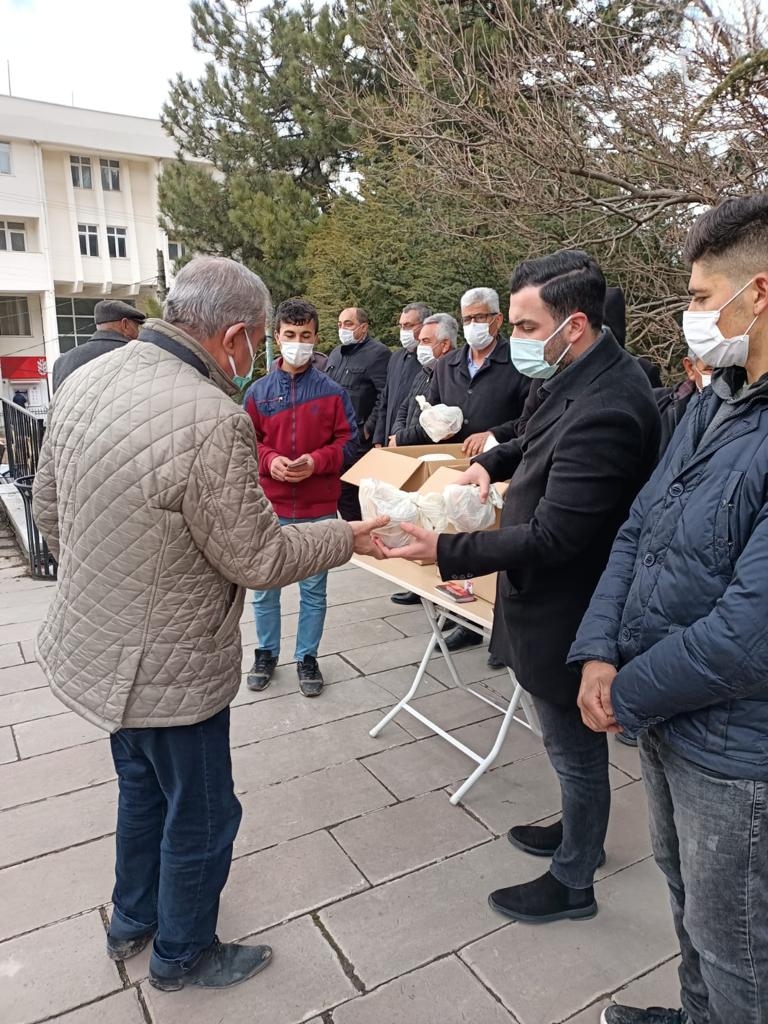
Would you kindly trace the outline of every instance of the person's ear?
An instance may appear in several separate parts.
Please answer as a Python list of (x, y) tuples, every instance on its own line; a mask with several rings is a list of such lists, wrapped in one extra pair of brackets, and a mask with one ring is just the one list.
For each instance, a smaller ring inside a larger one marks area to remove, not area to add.
[(754, 286), (757, 293), (753, 307), (753, 315), (758, 315), (768, 309), (768, 273), (758, 273), (754, 279)]
[(682, 359), (682, 364), (685, 371), (686, 375), (689, 380), (695, 380), (696, 372), (694, 364), (690, 357), (686, 356)]
[(245, 324), (243, 322), (232, 325), (224, 331), (222, 338), (222, 345), (225, 351), (229, 355), (234, 355), (238, 338), (240, 334), (245, 332)]

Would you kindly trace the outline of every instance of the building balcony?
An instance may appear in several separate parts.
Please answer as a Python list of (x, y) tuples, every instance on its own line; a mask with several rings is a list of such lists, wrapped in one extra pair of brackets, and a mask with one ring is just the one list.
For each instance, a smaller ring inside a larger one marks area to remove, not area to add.
[(0, 251), (0, 292), (8, 294), (25, 294), (45, 291), (51, 288), (51, 282), (48, 262), (44, 254), (39, 252), (22, 252)]

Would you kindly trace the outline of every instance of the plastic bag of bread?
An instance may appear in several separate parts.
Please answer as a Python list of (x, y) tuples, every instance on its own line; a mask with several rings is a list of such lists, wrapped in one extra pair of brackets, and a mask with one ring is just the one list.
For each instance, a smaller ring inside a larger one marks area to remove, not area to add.
[(416, 495), (398, 489), (388, 483), (370, 478), (364, 478), (359, 484), (359, 497), (363, 518), (371, 518), (382, 515), (388, 516), (390, 521), (386, 526), (373, 531), (387, 548), (406, 547), (414, 539), (401, 529), (402, 523), (410, 523), (414, 525), (421, 525), (420, 512), (414, 499)]
[(425, 397), (420, 395), (415, 398), (421, 410), (419, 418), (419, 424), (433, 442), (438, 443), (457, 434), (460, 430), (464, 421), (464, 414), (460, 408), (441, 404), (433, 406), (428, 403)]
[(496, 516), (496, 509), (502, 507), (502, 500), (495, 488), (491, 485), (487, 502), (483, 504), (480, 500), (479, 487), (472, 485), (451, 484), (446, 487), (443, 493), (446, 519), (458, 532), (470, 532), (488, 529), (494, 525)]

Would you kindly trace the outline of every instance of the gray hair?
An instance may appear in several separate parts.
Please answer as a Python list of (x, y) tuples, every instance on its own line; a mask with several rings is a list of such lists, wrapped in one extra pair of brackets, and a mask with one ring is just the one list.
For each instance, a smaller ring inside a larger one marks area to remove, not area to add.
[(427, 318), (432, 315), (432, 310), (426, 303), (420, 302), (413, 302), (403, 306), (402, 313), (404, 314), (412, 311), (417, 313), (419, 317), (419, 321), (423, 324)]
[(437, 336), (437, 341), (449, 341), (451, 348), (456, 348), (458, 332), (458, 324), (454, 317), (446, 313), (437, 313), (426, 318), (423, 323), (423, 326), (434, 323), (439, 325)]
[(494, 289), (485, 287), (477, 287), (468, 290), (461, 296), (460, 306), (462, 310), (469, 306), (479, 304), (486, 306), (489, 313), (498, 314), (500, 310), (499, 295)]
[(272, 315), (270, 295), (262, 279), (240, 263), (224, 257), (200, 256), (190, 261), (179, 272), (164, 303), (164, 317), (167, 322), (181, 326), (198, 341), (204, 341), (234, 324), (243, 323), (250, 328), (266, 323)]

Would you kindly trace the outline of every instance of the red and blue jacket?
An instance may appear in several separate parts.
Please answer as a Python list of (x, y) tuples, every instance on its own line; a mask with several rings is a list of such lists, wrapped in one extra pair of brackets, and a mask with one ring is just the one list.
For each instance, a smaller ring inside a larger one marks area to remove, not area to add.
[[(258, 461), (262, 488), (280, 517), (306, 519), (332, 515), (336, 512), (341, 489), (340, 475), (355, 461), (358, 452), (357, 431), (354, 411), (346, 390), (313, 366), (294, 377), (282, 369), (282, 360), (278, 360), (277, 368), (251, 385), (245, 395), (244, 406), (251, 418), (256, 432)], [(315, 471), (308, 479), (295, 484), (274, 480), (269, 473), (272, 461), (278, 456), (294, 459), (308, 453), (314, 461)]]

